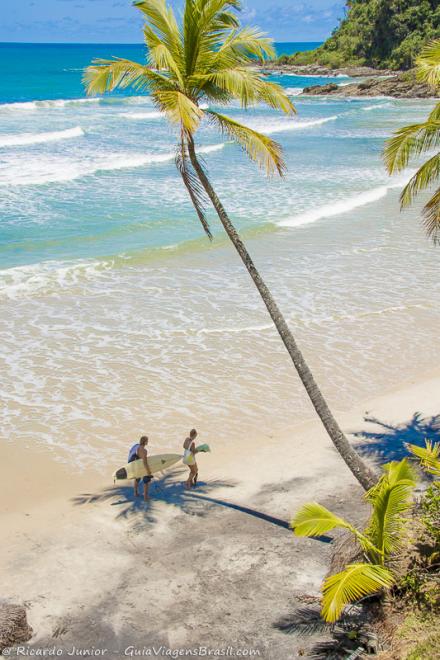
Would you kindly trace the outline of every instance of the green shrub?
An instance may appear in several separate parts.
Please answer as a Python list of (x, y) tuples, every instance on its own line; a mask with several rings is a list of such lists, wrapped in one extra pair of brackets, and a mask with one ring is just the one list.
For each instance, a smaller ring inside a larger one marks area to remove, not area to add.
[(440, 558), (440, 482), (436, 481), (430, 486), (425, 493), (421, 503), (423, 513), (422, 517), (422, 521), (432, 542), (433, 551), (434, 555), (433, 559), (436, 560)]

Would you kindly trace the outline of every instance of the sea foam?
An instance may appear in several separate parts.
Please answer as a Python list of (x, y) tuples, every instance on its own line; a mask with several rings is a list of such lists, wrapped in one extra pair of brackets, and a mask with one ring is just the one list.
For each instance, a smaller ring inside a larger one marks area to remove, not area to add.
[(75, 138), (83, 136), (84, 132), (81, 127), (77, 126), (66, 130), (40, 133), (27, 133), (4, 135), (6, 134), (0, 135), (0, 147), (6, 147), (28, 145), (38, 144), (42, 143)]
[[(0, 168), (0, 186), (41, 185), (49, 183), (64, 182), (106, 171), (134, 168), (168, 162), (175, 160), (175, 151), (161, 154), (139, 154), (134, 153), (118, 154), (103, 154), (92, 160), (75, 160), (67, 158), (28, 158), (25, 163), (21, 160), (14, 166)], [(198, 152), (203, 155), (223, 149), (225, 142), (198, 148)]]
[(334, 121), (338, 119), (338, 115), (334, 115), (332, 116), (309, 120), (285, 120), (281, 119), (272, 121), (268, 121), (248, 122), (251, 128), (253, 128), (267, 134), (271, 134), (280, 132), (301, 130), (325, 124)]
[(133, 113), (128, 112), (120, 113), (119, 116), (133, 120), (156, 119), (163, 118), (163, 114), (159, 111), (152, 111), (150, 112), (131, 112)]
[(60, 108), (64, 108), (67, 106), (81, 104), (95, 104), (100, 103), (101, 99), (99, 98), (80, 98), (76, 99), (64, 99), (42, 100), (38, 100), (23, 102), (17, 102), (0, 104), (0, 111), (34, 111), (40, 109)]
[(37, 294), (47, 294), (63, 288), (72, 286), (91, 278), (95, 278), (111, 267), (111, 261), (79, 261), (47, 261), (29, 265), (14, 267), (0, 271), (0, 298), (16, 299)]
[(376, 187), (372, 189), (353, 195), (341, 200), (337, 200), (311, 209), (300, 214), (281, 220), (278, 224), (285, 227), (294, 227), (312, 223), (324, 218), (337, 216), (374, 202), (386, 196), (390, 189), (402, 187), (407, 181), (409, 177), (403, 177), (386, 185)]
[(290, 87), (292, 88), (287, 88), (285, 89), (285, 93), (289, 96), (296, 96), (300, 95), (303, 91), (303, 88), (297, 87)]

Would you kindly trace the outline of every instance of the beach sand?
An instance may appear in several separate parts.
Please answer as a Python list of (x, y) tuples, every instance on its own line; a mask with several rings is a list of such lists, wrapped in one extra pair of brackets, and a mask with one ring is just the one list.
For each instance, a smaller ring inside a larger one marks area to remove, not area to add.
[[(25, 604), (34, 633), (30, 648), (57, 648), (75, 655), (86, 647), (95, 654), (113, 658), (171, 653), (170, 648), (255, 649), (262, 658), (294, 658), (312, 643), (306, 638), (297, 638), (280, 630), (296, 608), (319, 594), (320, 583), (327, 570), (332, 545), (324, 540), (296, 539), (286, 525), (301, 504), (314, 499), (356, 522), (367, 514), (359, 486), (334, 450), (318, 420), (310, 420), (276, 437), (261, 434), (234, 445), (212, 441), (212, 454), (199, 456), (200, 486), (189, 493), (182, 488), (187, 469), (179, 467), (153, 482), (149, 506), (134, 500), (131, 485), (113, 487), (111, 480), (90, 469), (77, 476), (46, 451), (20, 450), (19, 444), (2, 444), (0, 459), (2, 484), (1, 525), (4, 534), (1, 549), (1, 599)], [(369, 401), (365, 401), (338, 417), (343, 428), (359, 444), (370, 443), (370, 457), (397, 458), (403, 441), (423, 438), (424, 421), (440, 411), (440, 373), (431, 373)]]

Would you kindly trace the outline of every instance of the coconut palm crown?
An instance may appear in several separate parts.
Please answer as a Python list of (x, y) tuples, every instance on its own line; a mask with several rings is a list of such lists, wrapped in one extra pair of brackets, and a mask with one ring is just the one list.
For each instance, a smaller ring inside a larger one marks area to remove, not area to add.
[[(428, 160), (423, 163), (407, 184), (401, 194), (401, 208), (411, 205), (419, 193), (430, 188), (440, 181), (440, 154), (437, 149), (440, 144), (440, 103), (437, 103), (424, 122), (407, 126), (399, 129), (386, 145), (384, 156), (386, 165), (390, 174), (401, 171), (407, 167), (411, 159), (417, 158), (425, 153), (429, 154)], [(418, 79), (432, 87), (434, 95), (438, 95), (440, 88), (440, 40), (435, 40), (426, 46), (416, 61), (416, 72)], [(436, 243), (440, 243), (440, 187), (438, 187), (423, 208), (423, 221), (427, 234)]]
[(86, 69), (84, 81), (89, 94), (103, 93), (118, 88), (131, 87), (141, 92), (148, 91), (154, 103), (179, 130), (179, 149), (176, 161), (204, 229), (211, 238), (211, 234), (204, 212), (203, 195), (188, 158), (188, 146), (203, 120), (208, 120), (234, 141), (238, 142), (248, 155), (269, 173), (283, 174), (285, 168), (280, 145), (266, 136), (204, 105), (208, 102), (220, 106), (238, 100), (243, 108), (262, 103), (287, 114), (294, 114), (296, 110), (281, 86), (266, 80), (253, 66), (256, 62), (275, 55), (271, 40), (258, 29), (240, 26), (235, 12), (240, 9), (240, 0), (187, 0), (180, 25), (172, 9), (167, 6), (165, 0), (146, 0), (133, 3), (146, 18), (143, 30), (147, 53), (147, 64), (141, 64), (126, 59), (96, 60)]
[(366, 490), (375, 482), (374, 474), (350, 444), (336, 421), (305, 360), (285, 319), (218, 196), (197, 153), (194, 137), (203, 120), (208, 120), (241, 146), (250, 158), (270, 174), (284, 174), (285, 166), (280, 145), (266, 136), (210, 108), (210, 103), (218, 107), (237, 100), (243, 108), (262, 103), (289, 115), (295, 114), (295, 108), (281, 87), (266, 79), (255, 67), (257, 61), (275, 55), (271, 40), (256, 28), (241, 27), (238, 20), (239, 0), (186, 0), (180, 22), (165, 0), (145, 0), (133, 3), (145, 15), (144, 36), (147, 49), (147, 64), (141, 64), (124, 59), (96, 60), (86, 69), (84, 80), (89, 95), (129, 86), (140, 92), (148, 92), (154, 103), (177, 129), (178, 141), (176, 163), (200, 221), (207, 235), (212, 238), (205, 212), (206, 202), (210, 203), (259, 292), (315, 409), (337, 450), (351, 471)]

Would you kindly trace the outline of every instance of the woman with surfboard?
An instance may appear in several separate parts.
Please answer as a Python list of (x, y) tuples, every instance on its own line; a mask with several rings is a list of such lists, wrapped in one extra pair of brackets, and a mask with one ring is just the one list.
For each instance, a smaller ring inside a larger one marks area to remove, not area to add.
[(186, 488), (189, 489), (197, 484), (198, 472), (198, 467), (195, 459), (195, 455), (197, 452), (195, 445), (195, 440), (198, 434), (195, 428), (190, 431), (189, 437), (186, 438), (183, 444), (184, 452), (183, 463), (188, 466), (190, 472), (187, 480), (185, 484)]

